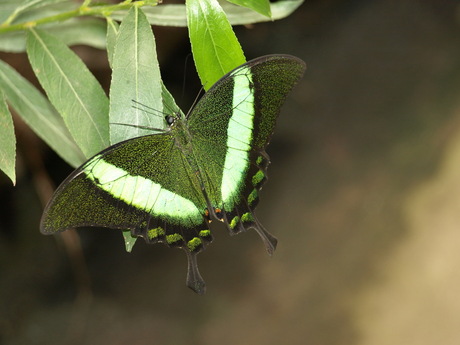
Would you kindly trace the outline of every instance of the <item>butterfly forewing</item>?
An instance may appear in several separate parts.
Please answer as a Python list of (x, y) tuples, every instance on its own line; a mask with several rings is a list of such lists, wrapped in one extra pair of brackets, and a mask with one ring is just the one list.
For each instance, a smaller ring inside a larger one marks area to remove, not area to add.
[[(174, 137), (170, 134), (146, 136), (128, 140), (113, 146), (95, 156), (74, 172), (58, 189), (46, 209), (42, 221), (42, 232), (51, 233), (65, 230), (73, 227), (96, 226), (120, 229), (131, 229), (134, 235), (142, 236), (149, 242), (161, 241), (173, 245), (187, 245), (188, 241), (199, 236), (197, 230), (207, 230), (203, 215), (206, 204), (194, 174), (181, 152), (174, 144)], [(196, 240), (190, 245), (197, 249)]]

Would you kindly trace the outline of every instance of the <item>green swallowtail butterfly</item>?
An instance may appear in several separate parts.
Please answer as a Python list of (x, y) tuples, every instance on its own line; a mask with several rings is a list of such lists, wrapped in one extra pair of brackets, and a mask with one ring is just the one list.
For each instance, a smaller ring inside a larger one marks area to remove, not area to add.
[(188, 261), (187, 285), (196, 292), (201, 294), (205, 292), (205, 284), (198, 270), (196, 256), (212, 239), (210, 225), (214, 222), (223, 222), (232, 235), (253, 228), (261, 236), (269, 253), (273, 253), (277, 243), (277, 239), (264, 229), (254, 214), (260, 189), (266, 180), (269, 158), (265, 151), (272, 135), (277, 117), (287, 95), (304, 73), (305, 65), (301, 59), (287, 55), (268, 55), (248, 62), (236, 68), (217, 81), (199, 101), (187, 117), (181, 115), (165, 116), (167, 128), (164, 132), (133, 138), (111, 146), (94, 156), (73, 172), (58, 188), (44, 211), (41, 222), (41, 233), (51, 234), (77, 227), (97, 226), (131, 231), (133, 236), (144, 238), (147, 243), (164, 243), (172, 247), (180, 247), (187, 253)]

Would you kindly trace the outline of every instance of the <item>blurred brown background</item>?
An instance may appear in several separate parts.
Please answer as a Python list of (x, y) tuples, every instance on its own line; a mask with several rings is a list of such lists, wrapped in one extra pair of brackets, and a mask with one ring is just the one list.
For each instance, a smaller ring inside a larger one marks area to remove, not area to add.
[[(186, 260), (184, 252), (138, 242), (131, 254), (125, 253), (121, 235), (109, 230), (79, 231), (90, 283), (82, 267), (72, 265), (62, 240), (40, 235), (38, 228), (41, 207), (33, 182), (33, 162), (28, 145), (35, 140), (23, 129), (19, 129), (18, 185), (14, 188), (1, 176), (0, 243), (0, 343), (12, 345), (27, 344), (243, 344), (329, 345), (460, 344), (460, 91), (460, 3), (452, 0), (306, 1), (295, 14), (285, 20), (235, 29), (248, 59), (270, 53), (290, 53), (306, 60), (308, 71), (285, 105), (273, 140), (268, 150), (272, 160), (269, 183), (265, 186), (257, 213), (264, 226), (279, 238), (279, 247), (271, 259), (254, 231), (230, 238), (226, 233), (215, 233), (216, 240), (198, 259), (208, 289), (205, 296), (198, 296), (185, 287)], [(154, 27), (164, 76), (173, 94), (180, 98), (185, 56), (188, 52), (186, 30)], [(110, 79), (104, 54), (96, 50), (78, 47), (78, 51), (106, 87)], [(47, 151), (45, 165), (58, 184), (71, 170)], [(192, 100), (200, 88), (188, 78), (185, 94)], [(23, 64), (27, 76), (27, 60), (21, 56), (6, 57), (11, 64)]]

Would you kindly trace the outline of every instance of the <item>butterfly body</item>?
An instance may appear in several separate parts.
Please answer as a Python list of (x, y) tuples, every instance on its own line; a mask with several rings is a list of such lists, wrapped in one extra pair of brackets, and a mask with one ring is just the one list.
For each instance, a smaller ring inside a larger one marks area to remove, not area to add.
[(302, 61), (293, 57), (281, 55), (272, 55), (253, 60), (237, 68), (222, 78), (206, 93), (187, 117), (179, 114), (175, 118), (168, 117), (166, 121), (170, 128), (163, 133), (130, 139), (112, 146), (94, 156), (76, 170), (63, 182), (46, 208), (42, 218), (41, 229), (43, 233), (54, 233), (71, 228), (85, 226), (98, 226), (131, 231), (134, 236), (142, 237), (149, 243), (164, 243), (184, 249), (189, 259), (187, 285), (200, 294), (204, 292), (205, 284), (198, 271), (196, 256), (212, 239), (210, 225), (216, 221), (224, 223), (232, 235), (253, 227), (258, 232), (270, 253), (275, 250), (277, 240), (265, 230), (253, 213), (259, 199), (259, 191), (266, 180), (269, 161), (265, 149), (271, 137), (280, 108), (288, 93), (303, 73), (305, 67)]

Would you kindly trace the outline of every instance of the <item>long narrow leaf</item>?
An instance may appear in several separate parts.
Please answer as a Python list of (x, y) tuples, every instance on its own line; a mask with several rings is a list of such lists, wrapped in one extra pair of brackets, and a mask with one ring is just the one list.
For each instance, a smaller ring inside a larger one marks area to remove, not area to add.
[(30, 29), (27, 38), (27, 51), (30, 62), (39, 81), (46, 92), (50, 101), (62, 116), (70, 132), (78, 145), (88, 158), (109, 145), (108, 134), (108, 99), (98, 82), (78, 56), (65, 45), (54, 37), (42, 31), (35, 29)]
[(110, 89), (110, 139), (112, 144), (131, 138), (153, 133), (148, 128), (164, 129), (165, 124), (163, 112), (161, 78), (157, 58), (154, 37), (151, 28), (142, 11), (134, 6), (120, 25), (117, 39), (115, 45), (112, 61), (113, 66), (112, 81)]
[(216, 0), (186, 0), (189, 34), (196, 67), (203, 86), (205, 90), (209, 89), (213, 84), (225, 74), (234, 68), (244, 63), (245, 59), (242, 49), (224, 12)]
[(278, 20), (285, 18), (292, 14), (305, 0), (284, 0), (270, 3), (270, 7), (271, 17), (268, 17), (250, 10), (248, 8), (237, 6), (227, 2), (222, 3), (222, 7), (227, 14), (228, 19), (232, 25), (244, 25), (254, 23), (271, 21)]
[(11, 180), (14, 185), (16, 182), (15, 168), (16, 148), (16, 143), (13, 124), (12, 118), (8, 108), (5, 101), (3, 94), (0, 89), (0, 168)]
[(115, 46), (116, 41), (119, 30), (119, 24), (115, 21), (109, 17), (107, 18), (106, 29), (106, 46), (109, 64), (112, 69), (113, 67), (113, 57)]
[(8, 19), (18, 8), (22, 6), (22, 3), (18, 3), (18, 1), (16, 0), (4, 0), (0, 2), (0, 23), (2, 23)]
[[(271, 17), (268, 17), (248, 8), (235, 5), (231, 3), (224, 1), (220, 3), (226, 14), (227, 18), (231, 25), (244, 25), (283, 19), (288, 16), (298, 8), (305, 0), (284, 0), (275, 2), (270, 4)], [(187, 27), (187, 17), (185, 5), (177, 4), (162, 4), (155, 7), (147, 7), (142, 9), (145, 13), (150, 24), (155, 25), (162, 26)], [(113, 19), (121, 20), (126, 15), (126, 11), (118, 11), (112, 14)]]
[[(105, 48), (106, 41), (105, 37), (106, 33), (104, 22), (98, 19), (90, 18), (89, 19), (75, 18), (62, 23), (53, 23), (43, 26), (49, 34), (50, 33), (68, 46), (79, 44), (86, 45), (101, 49)], [(26, 33), (22, 31), (18, 32), (10, 32), (0, 35), (0, 51), (10, 52), (14, 53), (23, 52), (26, 50)]]
[(35, 87), (12, 68), (4, 62), (0, 61), (0, 86), (7, 100), (10, 105), (30, 128), (68, 163), (75, 167), (79, 165), (84, 161), (85, 157), (72, 138), (63, 120), (47, 99)]
[(269, 18), (271, 18), (271, 13), (270, 4), (269, 0), (227, 0), (230, 2), (240, 6), (246, 7), (255, 11), (260, 14)]
[(66, 12), (74, 10), (82, 5), (75, 1), (63, 0), (32, 0), (30, 1), (26, 1), (21, 5), (15, 9), (14, 13), (7, 19), (13, 24), (25, 23), (35, 21), (44, 18), (60, 14)]
[(162, 93), (161, 95), (163, 103), (163, 110), (165, 114), (174, 115), (180, 113), (182, 113), (182, 111), (177, 105), (173, 97), (162, 82), (161, 85), (162, 89)]

